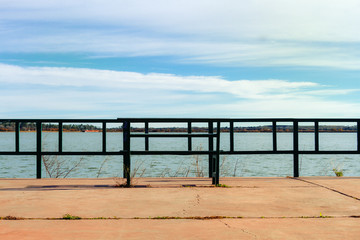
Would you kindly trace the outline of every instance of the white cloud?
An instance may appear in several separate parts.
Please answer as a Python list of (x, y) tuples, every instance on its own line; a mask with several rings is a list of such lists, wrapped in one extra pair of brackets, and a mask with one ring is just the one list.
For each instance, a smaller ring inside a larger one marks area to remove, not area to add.
[(328, 100), (327, 97), (333, 97), (350, 93), (355, 90), (345, 89), (334, 89), (311, 82), (291, 82), (283, 80), (262, 80), (252, 81), (246, 80), (230, 81), (220, 77), (196, 76), (184, 76), (154, 73), (150, 74), (90, 69), (39, 67), (22, 67), (10, 65), (0, 64), (0, 114), (1, 118), (20, 117), (36, 118), (40, 116), (53, 117), (91, 117), (95, 116), (118, 117), (178, 117), (182, 116), (195, 117), (308, 117), (345, 117), (358, 116), (360, 112), (359, 104), (342, 101)]
[(79, 0), (75, 1), (18, 1), (2, 0), (0, 7), (0, 52), (87, 52), (96, 55), (133, 56), (177, 56), (178, 60), (187, 63), (202, 63), (231, 66), (309, 66), (351, 69), (360, 69), (359, 46), (360, 34), (358, 30), (360, 2), (356, 0), (337, 1), (333, 0), (314, 0), (291, 1), (279, 0), (269, 1), (265, 0), (239, 1), (235, 0), (173, 1), (158, 0), (154, 1), (134, 0), (112, 1), (108, 0), (100, 1)]
[(112, 90), (116, 89), (120, 90), (127, 89), (134, 91), (191, 91), (197, 93), (220, 93), (231, 94), (238, 98), (245, 98), (256, 99), (270, 96), (275, 97), (279, 94), (296, 91), (302, 88), (318, 86), (316, 83), (308, 82), (290, 82), (282, 80), (262, 80), (254, 81), (244, 80), (230, 81), (214, 76), (179, 76), (171, 74), (162, 74), (156, 73), (144, 74), (133, 72), (73, 68), (37, 67), (22, 67), (10, 65), (0, 64), (0, 82), (4, 83), (19, 84), (35, 84), (49, 86), (78, 87), (78, 88), (87, 87), (94, 87), (106, 90), (108, 89)]

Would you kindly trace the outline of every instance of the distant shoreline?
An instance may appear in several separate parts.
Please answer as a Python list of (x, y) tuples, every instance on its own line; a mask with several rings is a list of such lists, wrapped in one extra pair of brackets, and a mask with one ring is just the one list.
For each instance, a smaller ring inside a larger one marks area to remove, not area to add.
[[(141, 126), (142, 127), (132, 127), (130, 128), (132, 132), (147, 132), (151, 133), (152, 132), (167, 133), (165, 132), (177, 133), (175, 132), (184, 133), (188, 133), (188, 128), (184, 126), (176, 127), (150, 127), (145, 131), (145, 128)], [(67, 124), (62, 126), (62, 132), (102, 132), (102, 127), (94, 125), (88, 124)], [(334, 125), (320, 125), (318, 128), (319, 132), (357, 132), (357, 126), (355, 125), (350, 126)], [(241, 126), (233, 126), (232, 132), (247, 132), (272, 132), (273, 126), (269, 125)], [(19, 130), (22, 132), (35, 132), (37, 128), (35, 123), (19, 123)], [(58, 124), (47, 123), (42, 125), (42, 132), (58, 132), (59, 126)], [(11, 123), (6, 123), (0, 122), (0, 132), (15, 132), (15, 124)], [(276, 132), (293, 132), (293, 125), (276, 125)], [(207, 126), (191, 126), (191, 132), (203, 133), (207, 133), (209, 131)], [(306, 125), (298, 125), (298, 132), (315, 132), (315, 127)], [(106, 128), (106, 132), (122, 132), (123, 130), (121, 124), (120, 126), (110, 128)], [(221, 132), (230, 132), (230, 126), (221, 126)], [(214, 125), (214, 132), (216, 132), (216, 128)]]
[[(180, 133), (184, 133), (188, 132), (187, 128), (149, 128), (148, 133), (172, 133), (176, 132)], [(238, 129), (234, 128), (234, 132), (239, 133), (271, 133), (273, 129)], [(319, 129), (319, 133), (332, 132), (355, 133), (358, 131), (353, 129), (331, 128), (333, 129)], [(102, 129), (94, 130), (87, 130), (67, 129), (63, 129), (63, 132), (75, 132), (94, 133), (98, 133), (102, 132)], [(277, 133), (293, 133), (292, 129), (277, 129)], [(192, 132), (208, 132), (208, 128), (198, 128), (196, 129), (192, 129)], [(314, 129), (299, 129), (299, 132), (306, 133), (311, 133), (315, 132)], [(134, 132), (145, 132), (145, 128), (132, 128), (131, 131)], [(105, 132), (123, 132), (122, 129), (109, 129)], [(0, 129), (0, 132), (15, 132), (15, 130), (11, 129)], [(42, 132), (58, 132), (58, 129), (52, 129), (50, 130), (42, 130)], [(36, 132), (36, 129), (32, 129), (30, 130), (20, 130), (20, 132)], [(230, 128), (221, 128), (221, 132), (230, 132)], [(216, 131), (216, 127), (214, 130)]]

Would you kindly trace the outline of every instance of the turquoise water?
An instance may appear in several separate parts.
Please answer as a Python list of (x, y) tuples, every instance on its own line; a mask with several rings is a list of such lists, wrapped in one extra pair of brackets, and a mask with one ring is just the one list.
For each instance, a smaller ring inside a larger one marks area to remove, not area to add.
[[(166, 177), (207, 176), (208, 172), (208, 162), (206, 156), (132, 156), (132, 171), (136, 176), (151, 177)], [(292, 155), (222, 155), (220, 163), (221, 176), (292, 176), (293, 168)], [(72, 167), (77, 166), (67, 177), (83, 178), (88, 177), (94, 178), (99, 177), (122, 177), (123, 156), (61, 156), (55, 157), (45, 156), (49, 163), (53, 164), (52, 169), (48, 170), (53, 176), (64, 171), (63, 177)], [(343, 170), (345, 176), (360, 176), (360, 156), (356, 155), (300, 155), (300, 176), (334, 176), (332, 169), (337, 168)], [(0, 178), (35, 178), (36, 168), (34, 156), (0, 156)], [(63, 132), (63, 151), (102, 151), (102, 133)], [(235, 150), (272, 150), (272, 133), (235, 133)], [(320, 150), (356, 150), (356, 133), (320, 133)], [(150, 150), (187, 150), (187, 139), (175, 138), (154, 138), (149, 140)], [(20, 151), (34, 151), (36, 147), (36, 132), (20, 132)], [(43, 151), (57, 151), (58, 141), (58, 132), (43, 132)], [(0, 137), (0, 151), (15, 151), (15, 134), (10, 132), (1, 132)], [(107, 151), (122, 151), (122, 133), (116, 133), (108, 132), (107, 137)], [(314, 133), (299, 133), (299, 150), (314, 150)], [(292, 150), (292, 133), (277, 133), (278, 150)], [(208, 149), (207, 138), (193, 138), (193, 149), (204, 150)], [(133, 138), (131, 144), (131, 150), (144, 150), (144, 140), (140, 138)], [(229, 133), (221, 133), (221, 140), (220, 144), (222, 150), (229, 150)], [(49, 177), (49, 174), (43, 165), (43, 177)]]

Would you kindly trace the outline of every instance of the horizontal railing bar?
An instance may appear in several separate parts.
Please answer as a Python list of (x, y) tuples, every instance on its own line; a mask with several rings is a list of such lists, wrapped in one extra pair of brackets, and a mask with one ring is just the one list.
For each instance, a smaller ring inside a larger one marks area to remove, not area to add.
[[(200, 155), (205, 154), (203, 155), (216, 153), (216, 151), (131, 151), (130, 154), (133, 155)], [(220, 151), (221, 156), (222, 155), (257, 155), (270, 154), (274, 155), (279, 154), (294, 154), (294, 151), (290, 150), (277, 151), (273, 151), (269, 150), (270, 151), (236, 151), (232, 152), (228, 151)], [(313, 151), (300, 151), (297, 153), (302, 154), (359, 154), (360, 152), (354, 151), (321, 151), (317, 152)]]
[[(232, 151), (234, 152), (228, 151), (221, 151), (221, 154), (224, 155), (235, 155), (240, 154), (238, 155), (245, 154), (243, 155), (250, 154), (260, 154), (258, 155), (267, 154), (294, 154), (295, 152), (291, 150), (286, 150), (274, 151), (270, 150), (268, 151)], [(353, 151), (351, 150), (347, 151), (343, 151), (339, 150), (339, 151), (334, 150), (328, 151), (299, 151), (296, 153), (301, 154), (325, 154), (323, 155), (330, 154), (360, 154), (360, 152), (355, 150)]]
[(35, 155), (38, 153), (36, 152), (24, 152), (8, 151), (0, 151), (0, 155)]
[[(106, 152), (99, 151), (97, 152), (84, 152), (80, 151), (66, 152), (55, 152), (51, 151), (47, 152), (43, 151), (40, 153), (43, 155), (124, 155), (126, 151)], [(192, 155), (203, 154), (211, 154), (216, 152), (214, 151), (131, 151), (130, 153), (134, 155), (143, 155), (150, 154), (148, 155), (159, 154), (188, 154)], [(275, 151), (269, 150), (247, 151), (227, 151), (221, 150), (220, 153), (224, 155), (249, 154), (294, 154), (295, 152), (291, 150), (283, 150)], [(360, 154), (360, 151), (354, 150), (328, 150), (314, 151), (311, 150), (307, 151), (298, 151), (298, 154)], [(35, 155), (39, 152), (27, 152), (5, 151), (0, 151), (0, 155)]]
[(124, 155), (124, 151), (110, 152), (101, 152), (103, 151), (95, 152), (87, 152), (76, 151), (72, 152), (60, 152), (62, 153), (56, 152), (42, 152), (42, 155), (95, 155), (99, 156), (104, 155)]
[(313, 151), (309, 150), (311, 151), (299, 151), (299, 154), (359, 154), (360, 152), (360, 151), (352, 150), (327, 150)]
[(360, 119), (354, 118), (350, 118), (346, 119), (342, 118), (118, 118), (119, 121), (127, 121), (140, 123), (141, 122), (151, 122), (155, 123), (164, 122), (190, 122), (188, 121), (195, 122), (202, 122), (204, 123), (209, 121), (218, 122), (218, 121), (223, 122), (271, 122), (275, 121), (278, 122), (295, 122), (293, 121), (302, 122), (312, 122), (316, 121), (323, 122), (355, 122)]
[(116, 123), (121, 122), (121, 121), (114, 119), (0, 119), (0, 122), (33, 122), (52, 123), (57, 123), (61, 122), (66, 123), (100, 123), (105, 122), (110, 123)]
[(130, 134), (131, 137), (213, 137), (217, 135), (215, 134), (206, 134), (208, 133), (202, 134), (183, 134), (169, 133), (165, 133), (157, 134), (149, 133), (147, 134)]
[(258, 155), (267, 154), (293, 154), (295, 153), (291, 150), (283, 150), (278, 151), (268, 150), (250, 151), (245, 151), (245, 150), (243, 151), (221, 151), (219, 152), (223, 155), (235, 155), (240, 154), (238, 155), (244, 154), (242, 155), (251, 154), (260, 154)]
[[(130, 154), (133, 155), (204, 155), (202, 154), (207, 155), (213, 153), (215, 153), (215, 151), (131, 151)], [(124, 155), (126, 151), (123, 151), (119, 152), (105, 152), (107, 153), (99, 152), (42, 152), (42, 155), (57, 155), (61, 156), (82, 155), (97, 155), (95, 156), (104, 155)], [(35, 155), (38, 153), (34, 152), (19, 152), (21, 153), (13, 152), (0, 152), (0, 155)]]
[[(76, 155), (95, 155), (99, 156), (104, 155), (124, 155), (124, 153), (123, 151), (113, 152), (101, 152), (103, 151), (97, 152), (77, 152), (73, 151), (75, 152), (41, 152), (41, 155), (63, 155), (61, 156), (69, 155), (67, 156)], [(39, 153), (35, 152), (12, 152), (6, 151), (8, 152), (0, 152), (0, 155), (36, 155)]]
[(215, 151), (130, 151), (130, 154), (133, 155), (203, 155), (214, 154), (217, 152)]

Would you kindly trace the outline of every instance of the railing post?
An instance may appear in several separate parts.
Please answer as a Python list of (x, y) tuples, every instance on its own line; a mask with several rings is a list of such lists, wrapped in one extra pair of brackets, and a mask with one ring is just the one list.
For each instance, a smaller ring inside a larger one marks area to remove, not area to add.
[[(192, 139), (190, 135), (187, 140), (189, 141), (187, 141), (188, 143), (188, 151), (192, 151)], [(190, 120), (187, 124), (187, 131), (189, 135), (192, 133), (192, 124)]]
[(229, 129), (230, 133), (230, 152), (233, 152), (234, 150), (234, 122), (231, 121), (230, 124), (230, 131)]
[(20, 150), (20, 122), (15, 122), (15, 151), (18, 153)]
[(107, 146), (106, 139), (107, 141), (106, 132), (107, 134), (106, 129), (106, 122), (102, 122), (102, 152), (105, 153), (106, 153)]
[(59, 122), (58, 129), (58, 151), (61, 153), (63, 150), (63, 122)]
[(315, 121), (314, 126), (314, 134), (315, 140), (314, 138), (315, 144), (315, 152), (318, 152), (319, 150), (319, 122), (317, 121)]
[[(213, 157), (213, 153), (210, 153), (209, 156), (209, 178), (213, 177), (213, 161), (214, 161)], [(214, 139), (213, 136), (209, 136), (208, 141), (208, 148), (209, 152), (213, 151), (214, 147), (213, 140)], [(208, 121), (208, 134), (213, 134), (213, 122)]]
[(216, 142), (216, 153), (213, 157), (213, 171), (214, 171), (212, 180), (212, 184), (218, 185), (219, 184), (220, 168), (220, 131), (220, 122), (217, 122)]
[(299, 177), (299, 157), (298, 140), (298, 121), (294, 121), (293, 124), (293, 157), (294, 177)]
[(273, 121), (272, 124), (272, 130), (273, 146), (273, 151), (276, 152), (277, 150), (277, 125), (276, 121)]
[[(145, 151), (149, 151), (149, 138), (147, 135), (145, 138)], [(149, 123), (147, 120), (145, 123), (145, 134), (148, 134), (149, 132)]]
[(218, 182), (217, 173), (218, 171), (216, 169), (217, 163), (218, 161), (217, 154), (213, 155), (212, 156), (212, 162), (211, 160), (213, 172), (212, 175), (212, 184), (214, 185), (218, 184), (219, 180)]
[(357, 121), (357, 151), (360, 152), (360, 121)]
[(130, 186), (131, 182), (131, 169), (130, 150), (130, 122), (128, 121), (124, 121), (123, 124), (123, 148), (124, 152), (123, 163), (123, 177), (127, 179), (127, 185)]
[(36, 177), (37, 179), (41, 179), (42, 175), (42, 122), (38, 121), (37, 123), (36, 121), (36, 144), (37, 148), (36, 155)]
[(219, 121), (217, 124), (217, 145), (216, 149), (217, 163), (217, 173), (216, 177), (217, 179), (216, 183), (217, 185), (219, 184), (220, 172), (220, 144), (221, 140), (220, 142), (221, 127), (221, 123)]

